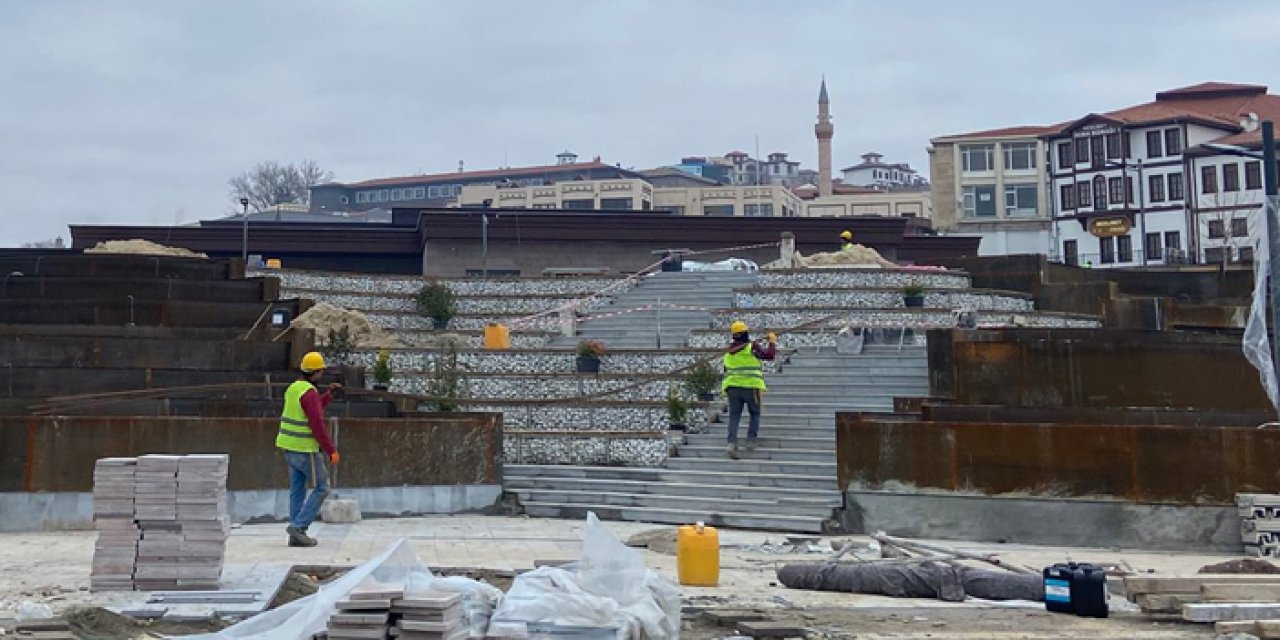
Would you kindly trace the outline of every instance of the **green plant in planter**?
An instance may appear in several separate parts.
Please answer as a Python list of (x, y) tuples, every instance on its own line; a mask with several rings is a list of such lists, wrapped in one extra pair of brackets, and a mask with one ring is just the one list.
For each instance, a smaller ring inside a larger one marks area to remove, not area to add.
[(423, 287), (416, 295), (416, 305), (420, 314), (433, 320), (435, 328), (440, 329), (446, 328), (449, 322), (456, 314), (456, 298), (453, 292), (445, 285), (437, 282), (431, 282)]
[(331, 329), (327, 332), (323, 343), (320, 347), (320, 351), (329, 365), (345, 365), (350, 364), (352, 354), (359, 346), (347, 325), (343, 324), (336, 329)]
[(380, 387), (385, 388), (389, 386), (393, 376), (393, 369), (389, 361), (389, 353), (388, 349), (384, 348), (379, 350), (377, 358), (372, 369), (371, 374), (375, 383), (375, 388)]
[(431, 376), (427, 383), (427, 394), (433, 398), (430, 403), (437, 412), (452, 412), (461, 410), (463, 402), (468, 396), (469, 386), (465, 367), (458, 363), (458, 355), (456, 346), (448, 343), (435, 357)]
[(710, 360), (703, 360), (696, 363), (687, 370), (684, 381), (685, 389), (694, 396), (702, 400), (710, 400), (718, 389), (722, 378), (720, 373)]
[(912, 282), (903, 288), (903, 296), (904, 306), (909, 307), (923, 307), (925, 288), (918, 283)]
[(590, 358), (594, 358), (598, 359), (607, 352), (606, 346), (600, 341), (588, 339), (582, 339), (577, 346), (577, 353), (578, 357)]
[(680, 394), (674, 386), (669, 389), (667, 397), (667, 407), (669, 422), (671, 426), (679, 426), (683, 427), (687, 426), (687, 420), (689, 407), (689, 403)]

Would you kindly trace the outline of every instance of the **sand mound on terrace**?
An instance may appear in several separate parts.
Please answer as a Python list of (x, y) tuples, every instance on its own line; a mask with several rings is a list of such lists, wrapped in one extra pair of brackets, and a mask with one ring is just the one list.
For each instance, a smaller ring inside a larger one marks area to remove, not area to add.
[(128, 240), (113, 240), (100, 242), (93, 247), (85, 249), (85, 253), (100, 254), (125, 254), (171, 256), (177, 257), (208, 258), (206, 254), (192, 251), (182, 248), (170, 247), (146, 240), (136, 239)]
[(399, 341), (382, 328), (372, 324), (366, 316), (359, 312), (338, 307), (322, 302), (306, 311), (293, 321), (292, 327), (315, 329), (318, 342), (327, 342), (330, 331), (336, 331), (345, 325), (352, 339), (358, 348), (391, 348), (403, 346)]

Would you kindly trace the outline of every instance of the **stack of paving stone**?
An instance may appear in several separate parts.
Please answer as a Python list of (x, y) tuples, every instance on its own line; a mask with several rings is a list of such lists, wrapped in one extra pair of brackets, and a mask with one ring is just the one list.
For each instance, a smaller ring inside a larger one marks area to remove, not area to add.
[(225, 556), (225, 544), (231, 530), (226, 501), (226, 485), (229, 457), (223, 454), (181, 456), (167, 455), (148, 455), (137, 458), (111, 458), (100, 460), (95, 467), (95, 518), (99, 534), (91, 581), (93, 589), (182, 590), (217, 590)]
[(403, 589), (383, 589), (357, 588), (335, 604), (336, 612), (330, 616), (327, 625), (327, 637), (334, 640), (359, 639), (379, 639), (388, 638), (391, 631), (391, 610), (393, 601), (404, 596)]
[(33, 620), (18, 622), (14, 630), (14, 637), (22, 639), (63, 640), (78, 640), (77, 636), (72, 633), (69, 623), (60, 619), (50, 619), (46, 620)]
[(136, 460), (132, 458), (105, 458), (97, 461), (94, 468), (93, 504), (95, 527), (98, 533), (90, 576), (91, 590), (133, 590), (134, 568), (140, 534), (134, 519), (134, 492)]
[(469, 636), (469, 630), (463, 619), (462, 595), (457, 593), (430, 592), (407, 596), (393, 602), (391, 611), (395, 626), (392, 630), (392, 635), (403, 640), (460, 640)]
[(1242, 519), (1241, 530), (1246, 554), (1258, 557), (1280, 557), (1280, 495), (1240, 493), (1236, 495), (1238, 512)]

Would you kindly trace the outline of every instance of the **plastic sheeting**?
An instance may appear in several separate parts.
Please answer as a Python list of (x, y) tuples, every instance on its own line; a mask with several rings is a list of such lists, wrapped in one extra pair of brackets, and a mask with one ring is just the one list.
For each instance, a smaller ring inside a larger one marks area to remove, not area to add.
[(265, 612), (216, 633), (184, 636), (184, 640), (301, 640), (325, 629), (327, 621), (335, 609), (335, 604), (356, 587), (376, 588), (380, 585), (398, 589), (403, 585), (406, 594), (434, 590), (464, 592), (464, 617), (471, 626), (471, 637), (483, 637), (488, 625), (488, 616), (501, 597), (501, 591), (489, 585), (465, 578), (436, 578), (419, 559), (407, 540), (401, 539), (377, 557), (353, 569), (332, 582), (322, 586), (318, 592), (273, 610)]
[(581, 561), (575, 566), (557, 568), (545, 567), (518, 576), (493, 617), (489, 631), (490, 636), (521, 638), (542, 636), (537, 629), (553, 624), (561, 634), (570, 629), (579, 629), (574, 637), (597, 637), (589, 632), (610, 630), (617, 640), (638, 639), (664, 640), (679, 638), (681, 602), (679, 589), (671, 582), (646, 567), (642, 555), (619, 541), (599, 521), (593, 513), (589, 513), (585, 527)]
[(759, 267), (757, 263), (749, 259), (733, 258), (711, 263), (687, 260), (682, 261), (682, 270), (686, 272), (725, 271), (736, 271), (759, 272)]
[(778, 581), (789, 588), (871, 594), (915, 598), (935, 598), (958, 603), (969, 596), (991, 600), (1015, 600), (1042, 601), (1044, 597), (1043, 583), (1040, 575), (988, 571), (936, 562), (906, 563), (872, 563), (858, 564), (802, 564), (786, 565), (777, 570)]
[[(1243, 339), (1243, 349), (1245, 357), (1259, 372), (1261, 382), (1273, 406), (1280, 411), (1280, 394), (1267, 329), (1268, 279), (1270, 272), (1270, 259), (1267, 239), (1265, 235), (1251, 243), (1255, 248), (1254, 263), (1254, 287), (1252, 301)], [(1272, 210), (1263, 209), (1266, 214), (1265, 224), (1254, 227), (1263, 229), (1275, 222), (1273, 213), (1275, 205), (1273, 198)]]

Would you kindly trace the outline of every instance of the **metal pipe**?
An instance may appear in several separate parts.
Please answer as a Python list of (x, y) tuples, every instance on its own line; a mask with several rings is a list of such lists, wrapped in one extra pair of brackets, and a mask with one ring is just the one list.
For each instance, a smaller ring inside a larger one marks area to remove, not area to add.
[(1146, 240), (1144, 188), (1144, 176), (1143, 159), (1137, 160), (1137, 167), (1139, 187), (1139, 212), (1140, 234), (1142, 238), (1142, 256), (1141, 265), (1146, 268), (1148, 261), (1148, 257), (1146, 249)]

